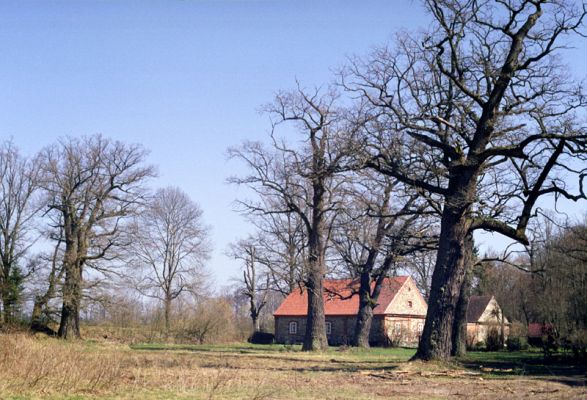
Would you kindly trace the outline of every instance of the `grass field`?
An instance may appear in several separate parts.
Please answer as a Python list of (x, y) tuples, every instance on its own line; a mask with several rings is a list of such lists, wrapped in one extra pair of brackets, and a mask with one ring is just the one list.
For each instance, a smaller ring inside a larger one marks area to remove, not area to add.
[(470, 353), (467, 358), (449, 365), (408, 361), (414, 351), (410, 349), (377, 349), (363, 350), (333, 348), (320, 354), (306, 354), (298, 346), (234, 344), (230, 345), (183, 345), (137, 344), (131, 346), (105, 341), (86, 341), (67, 343), (52, 338), (18, 335), (0, 335), (0, 399), (298, 399), (376, 399), (399, 398), (422, 399), (459, 398), (496, 398), (571, 399), (587, 398), (586, 366), (564, 363), (555, 359), (546, 364), (539, 352), (511, 353)]

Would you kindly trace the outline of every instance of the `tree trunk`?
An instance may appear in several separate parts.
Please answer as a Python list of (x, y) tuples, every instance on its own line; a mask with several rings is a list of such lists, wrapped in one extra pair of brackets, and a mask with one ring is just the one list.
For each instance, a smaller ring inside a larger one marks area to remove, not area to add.
[(505, 325), (503, 311), (500, 307), (499, 311), (500, 311), (500, 342), (502, 349), (505, 344)]
[[(5, 324), (5, 314), (3, 303), (3, 298), (2, 293), (0, 293), (0, 328), (2, 328)], [(1, 281), (0, 284), (1, 286)], [(1, 291), (1, 288), (0, 290)]]
[[(10, 325), (14, 320), (13, 309), (13, 305), (8, 296), (3, 296), (2, 303), (2, 315), (0, 318), (0, 323), (5, 323), (3, 324)], [(7, 295), (9, 294), (7, 293), (3, 293)]]
[(465, 253), (465, 241), (468, 233), (469, 225), (462, 207), (452, 207), (448, 201), (443, 212), (438, 254), (433, 276), (426, 320), (420, 343), (414, 359), (431, 360), (448, 360), (451, 354), (453, 325), (457, 303), (465, 273), (464, 263)]
[(57, 284), (61, 281), (64, 272), (63, 268), (58, 269), (58, 259), (59, 249), (63, 239), (60, 236), (55, 246), (51, 263), (51, 271), (48, 277), (48, 285), (47, 289), (43, 295), (37, 296), (35, 298), (31, 318), (31, 323), (30, 327), (32, 331), (38, 331), (47, 333), (53, 336), (57, 333), (50, 328), (49, 328), (43, 319), (43, 315), (50, 300), (54, 297)]
[(323, 294), (323, 284), (321, 268), (311, 266), (306, 284), (306, 288), (308, 293), (308, 309), (305, 335), (302, 350), (307, 351), (318, 351), (325, 350), (328, 346), (325, 328), (325, 320)]
[(260, 322), (257, 316), (256, 316), (252, 317), (253, 332), (260, 332)]
[[(323, 280), (325, 273), (325, 249), (323, 241), (324, 223), (324, 198), (325, 185), (323, 179), (317, 179), (313, 184), (312, 214), (311, 227), (308, 233), (308, 248), (309, 254), (308, 261), (309, 269), (306, 284), (308, 295), (308, 308), (306, 328), (302, 350), (307, 351), (319, 351), (327, 349), (328, 343), (325, 329), (325, 317), (323, 291)], [(319, 170), (318, 164), (321, 164), (314, 158), (314, 171)]]
[(164, 314), (165, 332), (165, 336), (168, 337), (170, 332), (170, 323), (171, 303), (171, 298), (167, 295), (164, 301)]
[(64, 261), (65, 279), (63, 287), (63, 301), (60, 324), (58, 332), (58, 337), (66, 339), (77, 339), (81, 338), (79, 319), (79, 315), (81, 299), (82, 269), (77, 258), (77, 242), (66, 242), (66, 249), (64, 257)]
[(456, 307), (453, 328), (452, 349), (451, 356), (462, 357), (466, 355), (467, 347), (467, 312), (469, 301), (474, 259), (473, 250), (474, 252), (474, 243), (472, 235), (469, 234), (466, 239), (464, 260), (465, 276), (461, 287), (458, 301)]
[(79, 319), (79, 314), (81, 295), (81, 272), (78, 267), (73, 267), (71, 271), (66, 271), (66, 275), (63, 290), (63, 301), (60, 325), (58, 332), (58, 336), (65, 339), (80, 339), (81, 337)]
[(373, 300), (371, 297), (371, 286), (370, 288), (371, 278), (369, 273), (362, 273), (360, 277), (359, 300), (359, 308), (356, 321), (354, 337), (353, 338), (353, 346), (364, 348), (369, 348), (369, 339), (373, 315)]

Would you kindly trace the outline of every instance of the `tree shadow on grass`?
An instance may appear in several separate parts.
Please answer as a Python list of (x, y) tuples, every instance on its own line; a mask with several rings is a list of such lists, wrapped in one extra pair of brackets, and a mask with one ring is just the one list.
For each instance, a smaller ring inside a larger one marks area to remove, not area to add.
[(251, 365), (238, 365), (220, 362), (210, 362), (199, 365), (202, 368), (210, 368), (215, 369), (222, 368), (240, 370), (266, 370), (284, 372), (312, 373), (317, 372), (339, 372), (350, 373), (362, 371), (381, 372), (391, 372), (398, 367), (395, 365), (386, 365), (370, 366), (367, 368), (361, 367), (351, 363), (346, 363), (340, 362), (330, 363), (324, 362), (320, 365), (300, 366), (295, 366), (288, 367), (276, 366), (272, 367), (261, 364)]
[(459, 363), (464, 367), (471, 370), (498, 377), (521, 376), (533, 377), (549, 381), (556, 382), (572, 386), (587, 386), (587, 363), (583, 360), (577, 360), (565, 355), (558, 355), (545, 359), (540, 353), (510, 353), (498, 352), (496, 353), (490, 353), (486, 356), (472, 355), (459, 360)]

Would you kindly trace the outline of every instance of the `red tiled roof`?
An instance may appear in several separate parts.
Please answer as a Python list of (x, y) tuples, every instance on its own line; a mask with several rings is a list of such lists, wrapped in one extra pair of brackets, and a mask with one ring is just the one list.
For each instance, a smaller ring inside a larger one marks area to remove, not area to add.
[(528, 326), (527, 336), (532, 338), (536, 337), (540, 337), (543, 335), (545, 335), (553, 332), (553, 325), (549, 324), (531, 323), (529, 323)]
[[(339, 279), (337, 280), (323, 280), (324, 294), (325, 315), (356, 315), (359, 307), (359, 297), (358, 293), (359, 285), (359, 281), (350, 279)], [(283, 302), (275, 312), (274, 316), (307, 316), (307, 291), (304, 289), (296, 289), (285, 298)], [(374, 315), (383, 315), (386, 309), (408, 278), (407, 276), (398, 276), (400, 277), (386, 278), (382, 286), (377, 305), (374, 309)]]

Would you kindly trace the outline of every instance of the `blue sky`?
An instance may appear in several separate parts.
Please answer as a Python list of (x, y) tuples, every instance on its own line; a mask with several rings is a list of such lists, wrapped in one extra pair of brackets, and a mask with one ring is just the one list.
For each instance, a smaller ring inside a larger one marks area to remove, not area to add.
[[(319, 85), (331, 79), (331, 70), (344, 63), (346, 55), (365, 53), (370, 47), (388, 41), (399, 29), (415, 29), (426, 25), (426, 18), (418, 1), (175, 1), (0, 1), (0, 138), (12, 137), (24, 153), (31, 154), (61, 137), (98, 133), (129, 142), (139, 142), (151, 151), (149, 161), (159, 167), (159, 177), (153, 183), (154, 187), (178, 185), (203, 207), (206, 222), (213, 226), (214, 255), (209, 265), (220, 285), (238, 273), (238, 265), (223, 254), (228, 243), (246, 234), (248, 227), (241, 217), (232, 211), (232, 203), (239, 191), (224, 182), (239, 166), (225, 158), (226, 148), (247, 139), (263, 139), (269, 128), (267, 117), (258, 114), (259, 106), (271, 100), (276, 90), (292, 88), (296, 78), (308, 85)], [(576, 50), (572, 69), (585, 76), (587, 51)]]

